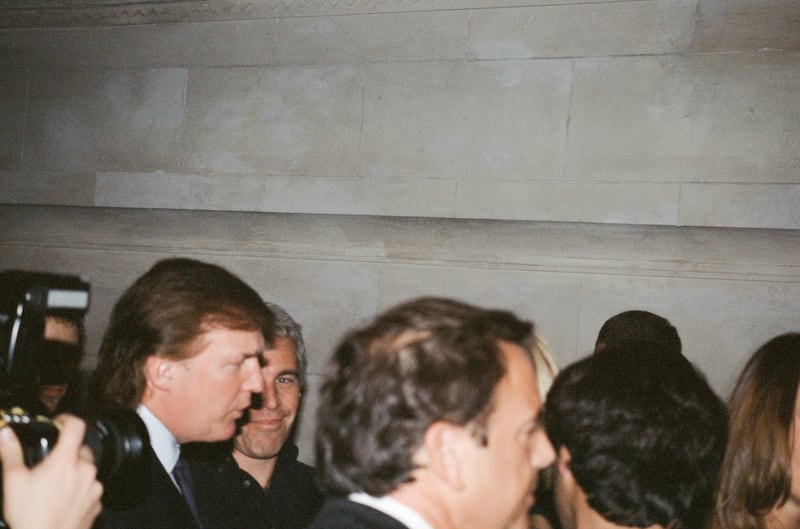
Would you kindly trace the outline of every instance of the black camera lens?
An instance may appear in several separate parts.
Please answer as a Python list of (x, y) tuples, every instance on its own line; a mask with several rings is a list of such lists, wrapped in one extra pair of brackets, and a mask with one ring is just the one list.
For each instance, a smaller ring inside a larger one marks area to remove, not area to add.
[(117, 409), (87, 423), (87, 430), (84, 443), (92, 450), (98, 470), (98, 479), (104, 483), (109, 481), (119, 474), (130, 472), (132, 468), (142, 464), (142, 455), (150, 441), (144, 424), (136, 413), (131, 410)]
[[(99, 481), (106, 483), (117, 475), (141, 464), (142, 455), (149, 441), (146, 428), (136, 413), (130, 410), (118, 409), (93, 419), (85, 419), (86, 431), (84, 442), (92, 451)], [(30, 467), (40, 462), (51, 450), (57, 441), (59, 429), (50, 419), (42, 416), (34, 416), (17, 407), (13, 407), (7, 410), (0, 410), (0, 425), (8, 424), (14, 431), (22, 445), (25, 464)]]
[(0, 410), (0, 426), (8, 425), (13, 429), (21, 444), (23, 451), (23, 458), (26, 465), (31, 467), (40, 462), (51, 449), (58, 437), (58, 429), (51, 420), (43, 416), (34, 416), (19, 407), (13, 407), (7, 410)]

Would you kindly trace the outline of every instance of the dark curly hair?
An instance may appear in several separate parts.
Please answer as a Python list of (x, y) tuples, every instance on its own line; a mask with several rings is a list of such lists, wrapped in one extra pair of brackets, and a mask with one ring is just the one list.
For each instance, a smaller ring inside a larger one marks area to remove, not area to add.
[(715, 484), (726, 444), (727, 416), (725, 405), (709, 386), (703, 376), (684, 358), (650, 343), (641, 342), (604, 350), (575, 363), (560, 373), (548, 394), (545, 406), (546, 429), (556, 450), (565, 445), (570, 453), (569, 467), (577, 483), (585, 493), (590, 507), (610, 522), (624, 526), (645, 527), (656, 524), (674, 529), (703, 529), (713, 508)]
[(347, 334), (334, 352), (326, 379), (321, 389), (316, 449), (318, 466), (329, 494), (340, 495), (358, 491), (381, 497), (412, 479), (411, 474), (415, 467), (411, 457), (419, 446), (428, 427), (439, 420), (468, 427), (481, 442), (486, 443), (486, 421), (490, 413), (493, 389), (506, 370), (497, 341), (503, 340), (529, 347), (533, 329), (532, 323), (521, 321), (508, 312), (486, 310), (453, 300), (438, 298), (420, 298), (400, 305), (380, 315), (370, 324)]
[(632, 342), (649, 342), (672, 352), (677, 355), (681, 354), (682, 347), (680, 338), (676, 329), (667, 319), (648, 311), (640, 310), (629, 310), (617, 314), (606, 320), (599, 331), (595, 346), (595, 352), (608, 347), (614, 347)]

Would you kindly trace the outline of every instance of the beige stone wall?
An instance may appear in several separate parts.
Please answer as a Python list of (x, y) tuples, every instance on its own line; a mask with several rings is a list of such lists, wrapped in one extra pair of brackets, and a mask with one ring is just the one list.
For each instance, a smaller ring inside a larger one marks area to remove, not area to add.
[[(589, 351), (601, 322), (621, 309), (644, 308), (663, 314), (678, 326), (688, 353), (723, 394), (746, 354), (775, 333), (800, 329), (800, 5), (795, 0), (536, 0), (192, 1), (76, 0), (58, 8), (43, 0), (6, 0), (0, 10), (0, 265), (84, 273), (94, 286), (89, 326), (90, 354), (96, 349), (109, 309), (121, 290), (159, 257), (184, 254), (224, 264), (254, 284), (268, 298), (286, 306), (305, 325), (311, 348), (311, 401), (326, 357), (344, 329), (397, 301), (418, 294), (447, 295), (516, 310), (535, 321), (564, 363)], [(314, 414), (306, 413), (300, 437), (304, 458), (309, 459)]]
[[(350, 3), (214, 2), (142, 2), (139, 9), (115, 1), (85, 2), (85, 9), (44, 9), (42, 2), (15, 0), (5, 8), (7, 29), (0, 32), (2, 78), (0, 176), (10, 202), (123, 207), (203, 209), (796, 229), (800, 227), (800, 21), (800, 4), (794, 1), (662, 0), (537, 3), (526, 7), (496, 0), (454, 3), (442, 0)], [(42, 194), (66, 178), (74, 183), (76, 194)]]

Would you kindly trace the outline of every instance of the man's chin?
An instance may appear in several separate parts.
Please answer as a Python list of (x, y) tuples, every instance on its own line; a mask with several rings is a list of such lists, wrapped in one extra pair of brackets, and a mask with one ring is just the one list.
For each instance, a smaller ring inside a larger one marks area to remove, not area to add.
[(196, 441), (209, 442), (217, 442), (224, 441), (228, 440), (232, 438), (236, 432), (236, 426), (235, 422), (228, 422), (213, 431), (209, 434), (208, 438)]

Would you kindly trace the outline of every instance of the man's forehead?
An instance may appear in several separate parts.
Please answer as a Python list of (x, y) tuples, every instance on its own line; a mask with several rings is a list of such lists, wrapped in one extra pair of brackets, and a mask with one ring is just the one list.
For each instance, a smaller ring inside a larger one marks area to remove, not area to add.
[(506, 380), (512, 390), (529, 400), (533, 406), (537, 409), (541, 407), (541, 400), (539, 394), (535, 366), (530, 353), (520, 345), (502, 340), (498, 342), (500, 350), (505, 360), (506, 367), (506, 371), (501, 381)]
[(262, 353), (264, 364), (263, 368), (281, 360), (283, 364), (289, 363), (293, 369), (297, 369), (296, 347), (293, 340), (287, 337), (279, 336), (275, 336), (271, 344), (267, 344)]
[(528, 365), (529, 365), (535, 374), (536, 370), (531, 353), (523, 346), (517, 343), (502, 339), (498, 341), (498, 345), (503, 356), (507, 363), (511, 361), (512, 358), (519, 360)]
[(187, 350), (194, 354), (201, 352), (215, 344), (224, 343), (229, 340), (235, 340), (241, 348), (247, 345), (239, 340), (243, 337), (246, 337), (245, 342), (252, 341), (252, 351), (248, 346), (248, 350), (236, 351), (250, 355), (255, 354), (260, 354), (267, 345), (261, 332), (253, 330), (243, 329), (233, 329), (222, 326), (214, 326), (209, 328), (203, 329), (189, 342)]

